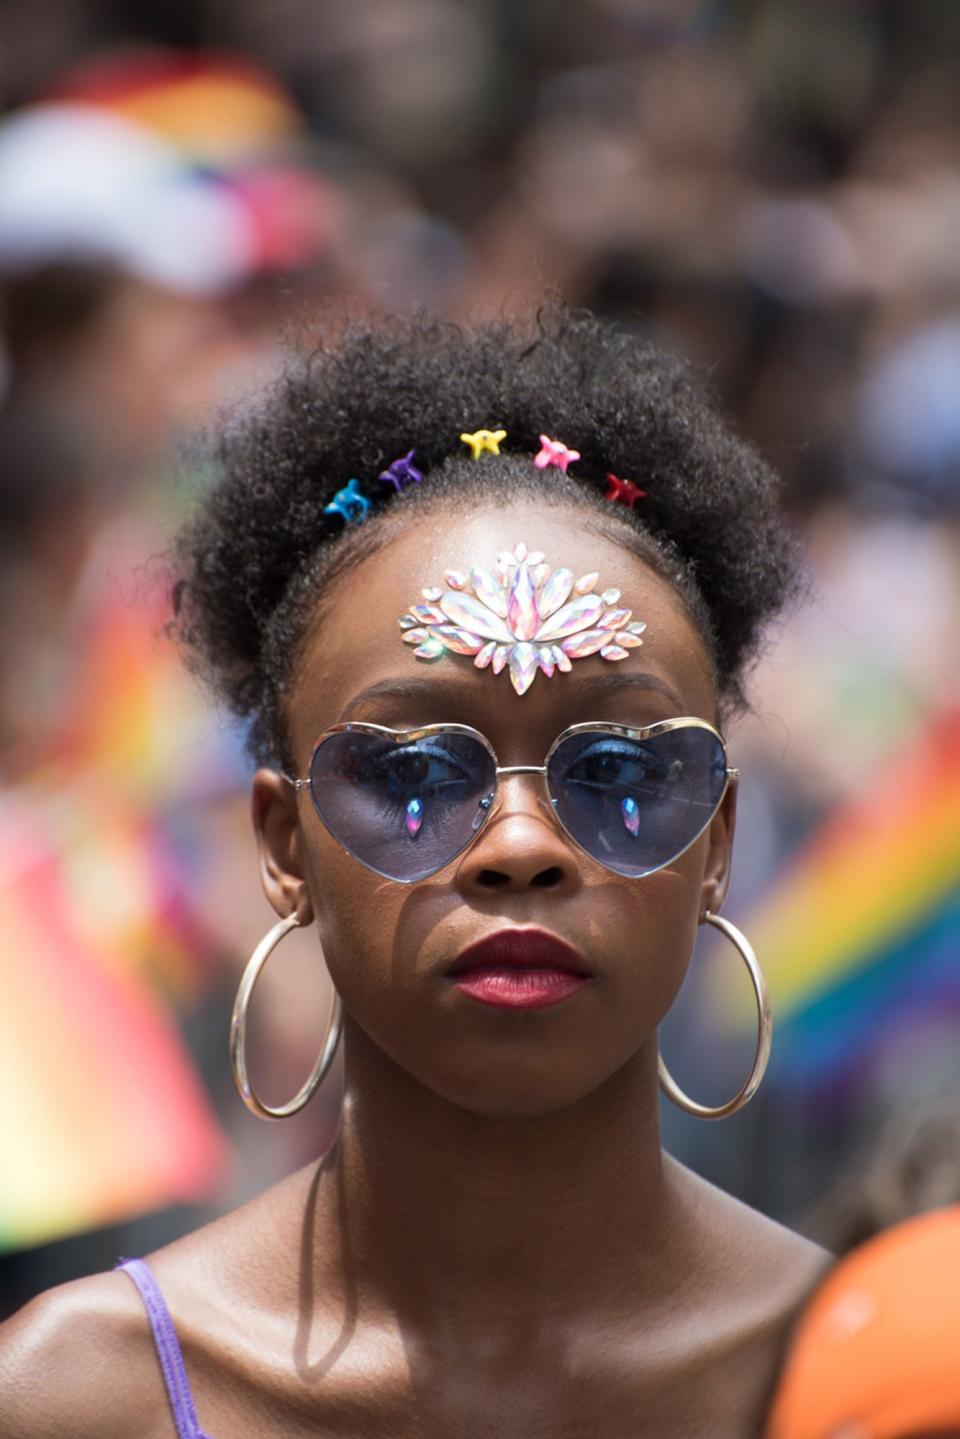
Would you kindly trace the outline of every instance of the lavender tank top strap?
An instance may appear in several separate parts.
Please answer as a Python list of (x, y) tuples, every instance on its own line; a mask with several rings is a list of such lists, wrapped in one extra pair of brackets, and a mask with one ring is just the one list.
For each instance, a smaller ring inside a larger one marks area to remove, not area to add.
[(145, 1261), (134, 1259), (120, 1262), (117, 1267), (128, 1275), (138, 1289), (146, 1310), (172, 1411), (178, 1439), (212, 1439), (200, 1427), (173, 1321), (154, 1275)]

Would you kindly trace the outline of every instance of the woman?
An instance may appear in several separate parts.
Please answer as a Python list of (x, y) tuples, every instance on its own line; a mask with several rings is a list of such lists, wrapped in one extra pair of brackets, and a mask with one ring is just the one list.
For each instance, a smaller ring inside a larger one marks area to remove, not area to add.
[[(794, 587), (794, 553), (775, 511), (772, 474), (728, 431), (682, 366), (602, 322), (554, 310), (532, 328), (499, 324), (464, 332), (424, 317), (353, 329), (286, 379), (262, 411), (223, 441), (224, 477), (179, 543), (176, 629), (190, 659), (252, 728), (254, 817), (264, 889), (280, 917), (241, 987), (233, 1034), (235, 1071), (249, 1106), (262, 1109), (244, 1061), (244, 1026), (255, 973), (292, 923), (313, 924), (341, 1003), (347, 1088), (340, 1135), (330, 1154), (230, 1216), (150, 1257), (149, 1268), (82, 1280), (32, 1304), (4, 1335), (0, 1396), (9, 1439), (57, 1433), (164, 1436), (204, 1433), (223, 1439), (332, 1435), (744, 1436), (755, 1431), (785, 1327), (824, 1265), (822, 1252), (714, 1189), (660, 1150), (657, 1029), (684, 979), (698, 925), (719, 912), (727, 887), (737, 788), (717, 728), (736, 704), (763, 625)], [(754, 977), (761, 1019), (755, 1066), (730, 1112), (756, 1087), (768, 1039), (760, 977)], [(165, 1389), (133, 1277), (143, 1291), (167, 1371)], [(334, 1022), (315, 1074), (325, 1070), (338, 1032)]]

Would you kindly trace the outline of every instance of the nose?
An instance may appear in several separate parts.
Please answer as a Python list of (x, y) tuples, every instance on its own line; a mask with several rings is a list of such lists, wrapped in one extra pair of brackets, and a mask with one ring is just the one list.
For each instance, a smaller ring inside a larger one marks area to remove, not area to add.
[(581, 876), (575, 852), (553, 815), (541, 776), (534, 774), (515, 774), (503, 778), (494, 811), (474, 843), (463, 855), (457, 870), (457, 883), (463, 893), (487, 897), (492, 891), (523, 892), (533, 889), (544, 889), (556, 892), (571, 892), (580, 886)]

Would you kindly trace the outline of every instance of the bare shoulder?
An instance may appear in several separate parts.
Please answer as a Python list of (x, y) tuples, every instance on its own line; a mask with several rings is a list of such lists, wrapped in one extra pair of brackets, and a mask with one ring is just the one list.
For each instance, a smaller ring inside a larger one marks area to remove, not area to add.
[(681, 1210), (689, 1216), (704, 1247), (714, 1259), (709, 1268), (723, 1285), (746, 1297), (754, 1294), (773, 1310), (792, 1313), (822, 1278), (833, 1262), (833, 1257), (820, 1246), (762, 1214), (671, 1160), (671, 1179)]
[(305, 1230), (312, 1230), (318, 1183), (323, 1166), (312, 1163), (229, 1213), (148, 1256), (150, 1267), (158, 1280), (185, 1349), (201, 1347), (201, 1335), (225, 1335), (231, 1331), (249, 1334), (249, 1315), (295, 1304), (300, 1278), (301, 1249)]
[(101, 1274), (59, 1287), (37, 1298), (0, 1328), (0, 1411), (3, 1415), (3, 1439), (48, 1439), (67, 1434), (76, 1439), (123, 1439), (134, 1430), (145, 1439), (162, 1434), (163, 1394), (139, 1296), (125, 1274)]
[[(0, 1328), (0, 1413), (3, 1417), (2, 1439), (105, 1439), (167, 1439), (172, 1429), (170, 1410), (144, 1306), (136, 1287), (124, 1273), (98, 1274), (51, 1290), (32, 1302)], [(221, 1369), (228, 1354), (252, 1371), (256, 1365), (258, 1334), (255, 1321), (273, 1303), (289, 1302), (296, 1291), (299, 1235), (309, 1210), (313, 1175), (311, 1166), (237, 1210), (147, 1257), (169, 1307), (191, 1377)]]
[(739, 1201), (671, 1160), (668, 1175), (684, 1263), (675, 1298), (682, 1332), (694, 1344), (699, 1357), (685, 1377), (683, 1400), (705, 1412), (725, 1416), (724, 1424), (715, 1423), (715, 1434), (758, 1434), (794, 1320), (834, 1261), (828, 1252)]

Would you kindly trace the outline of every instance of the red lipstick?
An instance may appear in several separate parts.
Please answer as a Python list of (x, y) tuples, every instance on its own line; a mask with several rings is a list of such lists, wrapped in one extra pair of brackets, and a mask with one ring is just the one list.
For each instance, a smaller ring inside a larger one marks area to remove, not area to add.
[(577, 992), (591, 981), (592, 973), (584, 958), (578, 951), (555, 936), (541, 930), (503, 930), (469, 947), (461, 953), (447, 972), (450, 979), (462, 993), (485, 1004), (511, 1008), (537, 1008), (553, 1005)]

